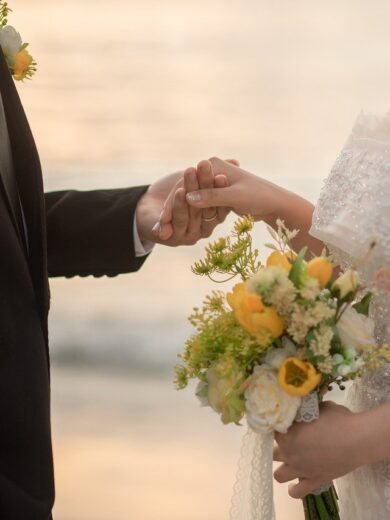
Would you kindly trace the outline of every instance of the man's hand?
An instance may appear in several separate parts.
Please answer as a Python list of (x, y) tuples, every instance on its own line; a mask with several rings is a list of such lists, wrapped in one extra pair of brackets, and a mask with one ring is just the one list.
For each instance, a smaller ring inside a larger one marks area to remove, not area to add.
[[(221, 221), (221, 217), (225, 218), (226, 214), (214, 211), (212, 215), (205, 217), (198, 208), (190, 208), (186, 200), (186, 193), (194, 189), (205, 188), (214, 184), (214, 177), (211, 171), (203, 171), (199, 182), (196, 168), (190, 168), (183, 172), (179, 172), (165, 177), (153, 183), (137, 204), (136, 215), (139, 237), (142, 242), (155, 242), (171, 246), (186, 245), (193, 245), (200, 239), (210, 236), (213, 230)], [(222, 187), (226, 185), (220, 180), (216, 182)], [(164, 209), (165, 219), (161, 218)]]

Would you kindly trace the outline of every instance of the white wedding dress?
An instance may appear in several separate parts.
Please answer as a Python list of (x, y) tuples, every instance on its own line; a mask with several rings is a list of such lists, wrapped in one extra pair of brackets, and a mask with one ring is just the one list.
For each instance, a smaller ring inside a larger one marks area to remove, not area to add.
[[(324, 186), (314, 213), (312, 227), (310, 233), (327, 244), (335, 259), (345, 269), (358, 262), (368, 250), (370, 242), (376, 239), (377, 245), (370, 256), (360, 265), (359, 270), (364, 283), (369, 284), (373, 281), (378, 270), (384, 267), (390, 268), (390, 113), (382, 118), (363, 114), (359, 116), (352, 133), (336, 162)], [(342, 520), (390, 520), (390, 460), (375, 465), (362, 467), (337, 481), (337, 487), (339, 492)], [(390, 399), (390, 363), (364, 379), (354, 384), (348, 392), (345, 404), (353, 411), (358, 412), (378, 405)], [(375, 331), (378, 344), (390, 341), (390, 293), (383, 290), (374, 298), (371, 308), (371, 316), (375, 322)]]

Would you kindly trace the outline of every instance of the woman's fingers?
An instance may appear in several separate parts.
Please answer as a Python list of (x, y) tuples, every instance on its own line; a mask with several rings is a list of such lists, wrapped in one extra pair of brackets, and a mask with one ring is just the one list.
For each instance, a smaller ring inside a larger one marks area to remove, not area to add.
[(274, 473), (274, 477), (276, 481), (280, 483), (284, 483), (295, 479), (299, 476), (297, 473), (296, 469), (286, 464), (283, 464), (277, 468)]
[(193, 206), (199, 208), (224, 207), (233, 207), (234, 203), (234, 191), (231, 187), (222, 188), (205, 190), (199, 190), (194, 192), (188, 193), (186, 197), (188, 202), (190, 206)]
[(239, 161), (236, 159), (227, 159), (226, 162), (238, 167), (240, 167), (240, 161)]
[(293, 484), (293, 483), (288, 486), (288, 492), (291, 497), (297, 499), (301, 499), (313, 492), (316, 489), (320, 487), (323, 483), (317, 480), (311, 479), (306, 479), (302, 478), (304, 479), (299, 479), (299, 483)]
[(282, 456), (281, 451), (279, 446), (275, 446), (273, 452), (273, 460), (279, 462), (284, 462), (284, 458)]

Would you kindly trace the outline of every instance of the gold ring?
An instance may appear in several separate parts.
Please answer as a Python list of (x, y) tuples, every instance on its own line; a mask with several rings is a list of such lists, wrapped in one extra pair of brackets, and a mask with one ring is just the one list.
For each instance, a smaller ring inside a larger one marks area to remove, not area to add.
[(217, 211), (214, 216), (209, 218), (203, 217), (202, 215), (202, 220), (205, 222), (211, 222), (218, 218), (216, 217), (218, 216)]

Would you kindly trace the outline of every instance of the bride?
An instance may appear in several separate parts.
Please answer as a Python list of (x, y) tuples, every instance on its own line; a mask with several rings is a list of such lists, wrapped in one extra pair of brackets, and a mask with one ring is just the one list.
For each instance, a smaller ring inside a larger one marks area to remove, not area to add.
[[(223, 219), (228, 207), (239, 214), (250, 214), (274, 227), (277, 217), (282, 218), (290, 229), (296, 228), (301, 230), (293, 245), (297, 251), (305, 245), (319, 255), (325, 245), (342, 269), (358, 266), (363, 283), (371, 284), (380, 268), (387, 274), (387, 287), (383, 287), (374, 298), (371, 308), (371, 316), (375, 323), (376, 338), (379, 345), (390, 340), (390, 113), (382, 118), (362, 114), (358, 118), (351, 135), (338, 158), (323, 188), (316, 207), (297, 195), (224, 161), (216, 158), (200, 163), (197, 170), (188, 170), (184, 181), (190, 212), (201, 212), (202, 208), (217, 208), (204, 220)], [(348, 392), (346, 407), (330, 402), (323, 403), (320, 419), (311, 423), (296, 423), (287, 434), (277, 434), (274, 459), (282, 463), (275, 473), (275, 478), (280, 482), (299, 481), (290, 484), (289, 493), (293, 498), (301, 498), (325, 483), (336, 479), (340, 497), (341, 517), (345, 520), (390, 519), (390, 365), (386, 365), (369, 376), (355, 383)], [(205, 178), (212, 172), (215, 176), (215, 189), (200, 190), (194, 187), (194, 177)], [(367, 260), (361, 261), (374, 239), (377, 245)], [(161, 226), (169, 225), (169, 211), (161, 217)]]

